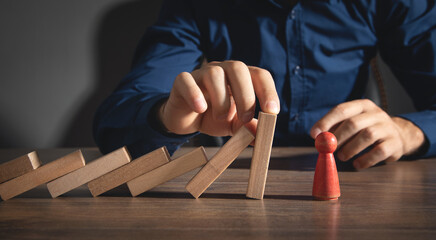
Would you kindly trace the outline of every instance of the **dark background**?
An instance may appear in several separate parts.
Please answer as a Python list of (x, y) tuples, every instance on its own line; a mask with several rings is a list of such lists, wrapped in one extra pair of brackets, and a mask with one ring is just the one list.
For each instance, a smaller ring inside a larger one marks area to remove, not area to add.
[[(111, 0), (0, 0), (0, 148), (13, 147), (47, 148), (56, 147), (79, 147), (95, 146), (92, 136), (92, 121), (95, 109), (116, 86), (122, 77), (128, 72), (135, 47), (146, 28), (154, 22), (158, 14), (162, 0), (145, 0), (141, 1)], [(380, 63), (383, 76), (387, 85), (390, 113), (395, 114), (413, 109), (409, 99), (384, 64)], [(367, 95), (378, 101), (378, 97), (372, 81)]]

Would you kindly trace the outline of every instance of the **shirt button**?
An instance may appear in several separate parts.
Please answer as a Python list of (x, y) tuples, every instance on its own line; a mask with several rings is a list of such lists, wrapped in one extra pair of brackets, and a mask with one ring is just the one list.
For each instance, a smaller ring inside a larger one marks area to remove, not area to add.
[(296, 75), (298, 75), (301, 68), (299, 67), (301, 66), (297, 66), (293, 69), (293, 73)]
[(293, 19), (295, 19), (296, 15), (296, 11), (294, 10), (292, 10), (290, 14), (290, 18)]

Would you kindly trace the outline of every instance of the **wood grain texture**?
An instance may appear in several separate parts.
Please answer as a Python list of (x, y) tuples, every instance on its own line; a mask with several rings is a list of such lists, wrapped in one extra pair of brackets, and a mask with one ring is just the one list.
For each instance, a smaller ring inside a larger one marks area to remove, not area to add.
[(118, 149), (89, 163), (84, 167), (77, 170), (48, 183), (47, 187), (52, 197), (55, 198), (65, 193), (107, 173), (125, 164), (129, 163), (131, 159), (130, 155), (127, 151), (126, 147), (121, 147), (123, 148)]
[(254, 140), (254, 136), (248, 129), (243, 126), (238, 130), (232, 138), (227, 142), (197, 174), (186, 186), (186, 190), (192, 194), (196, 198), (198, 198), (227, 168), (248, 145)]
[(169, 162), (170, 158), (169, 154), (166, 147), (162, 147), (140, 157), (132, 161), (132, 162), (114, 170), (88, 183), (88, 187), (90, 191), (94, 197), (123, 184), (137, 177)]
[(80, 150), (79, 150), (65, 156), (57, 160), (42, 166), (37, 169), (4, 183), (0, 184), (0, 195), (3, 200), (7, 200), (11, 198), (27, 191), (40, 185), (62, 176), (82, 167), (85, 165), (85, 162), (82, 154)]
[[(199, 199), (192, 199), (189, 193), (183, 191), (187, 182), (195, 175), (196, 171), (192, 171), (158, 186), (136, 198), (132, 198), (127, 188), (120, 187), (110, 191), (104, 197), (92, 198), (85, 184), (61, 199), (52, 199), (43, 184), (38, 187), (8, 201), (0, 202), (0, 239), (161, 239), (204, 239), (277, 240), (294, 239), (298, 240), (317, 239), (348, 239), (359, 240), (369, 239), (422, 240), (433, 239), (436, 233), (436, 158), (389, 163), (361, 171), (345, 171), (338, 165), (342, 196), (338, 201), (330, 202), (312, 200), (312, 186), (315, 166), (318, 154), (314, 147), (273, 147), (268, 174), (268, 183), (263, 200), (257, 201), (245, 197), (253, 148), (246, 148), (229, 167)], [(42, 161), (69, 153), (72, 149), (39, 149), (38, 153)], [(11, 159), (28, 151), (13, 149), (0, 149), (0, 159)], [(95, 159), (102, 154), (95, 148), (84, 148), (83, 153), (86, 159)], [(220, 149), (216, 148), (205, 148), (207, 156), (211, 157)], [(182, 155), (193, 150), (183, 146), (175, 155)]]
[(153, 170), (138, 177), (128, 182), (127, 181), (127, 185), (132, 195), (132, 196), (136, 196), (153, 188), (172, 179), (184, 174), (192, 170), (202, 166), (207, 163), (207, 158), (203, 147), (200, 147), (178, 158), (173, 160), (166, 164)]
[(251, 164), (250, 172), (246, 196), (250, 198), (259, 199), (263, 199), (264, 193), (267, 177), (268, 168), (270, 159), (271, 151), (275, 129), (277, 115), (260, 112), (259, 114), (258, 123), (255, 142)]
[(27, 154), (14, 159), (0, 165), (0, 183), (4, 182), (22, 175), (31, 171), (37, 168), (41, 165), (38, 155), (35, 150), (34, 151)]

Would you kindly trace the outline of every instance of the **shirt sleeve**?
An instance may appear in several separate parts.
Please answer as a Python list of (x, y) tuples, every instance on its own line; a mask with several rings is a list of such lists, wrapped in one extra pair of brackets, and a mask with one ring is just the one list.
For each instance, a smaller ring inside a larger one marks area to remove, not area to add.
[(416, 108), (417, 112), (402, 114), (399, 116), (411, 121), (424, 132), (427, 142), (427, 147), (420, 157), (427, 157), (436, 155), (436, 5), (431, 1), (398, 1), (378, 1), (383, 2), (378, 10), (383, 15), (380, 19), (378, 30), (380, 49), (381, 55), (413, 100)]
[(202, 55), (200, 48), (200, 34), (196, 25), (192, 5), (187, 1), (169, 0), (164, 3), (157, 22), (147, 30), (140, 42), (135, 55), (131, 71), (121, 82), (117, 88), (102, 104), (97, 111), (94, 120), (94, 137), (98, 146), (104, 154), (123, 146), (127, 146), (133, 158), (140, 156), (162, 146), (166, 146), (171, 154), (182, 144), (188, 141), (193, 134), (185, 135), (166, 134), (151, 125), (149, 121), (153, 106), (159, 101), (168, 97), (175, 78), (181, 72), (191, 72), (201, 63)]

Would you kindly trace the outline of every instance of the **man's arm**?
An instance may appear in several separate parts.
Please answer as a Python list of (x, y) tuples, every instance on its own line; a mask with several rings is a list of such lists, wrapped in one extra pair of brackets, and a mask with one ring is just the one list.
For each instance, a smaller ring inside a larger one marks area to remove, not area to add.
[(189, 5), (189, 1), (166, 1), (156, 24), (149, 28), (141, 40), (137, 50), (131, 72), (123, 79), (115, 91), (105, 100), (96, 113), (94, 123), (94, 137), (102, 152), (106, 153), (126, 144), (133, 156), (138, 156), (162, 146), (166, 145), (170, 152), (174, 152), (178, 146), (187, 141), (191, 136), (167, 134), (150, 125), (150, 119), (154, 119), (153, 106), (168, 97), (175, 78), (181, 72), (194, 70), (201, 62), (202, 55), (199, 31), (194, 20), (193, 7)]
[(340, 160), (346, 161), (365, 149), (371, 147), (370, 151), (358, 157), (354, 162), (355, 168), (366, 168), (372, 166), (381, 161), (395, 161), (405, 155), (418, 155), (422, 157), (436, 155), (436, 129), (435, 125), (436, 117), (436, 7), (426, 1), (404, 1), (379, 1), (377, 20), (375, 28), (379, 38), (381, 54), (383, 58), (411, 96), (419, 112), (403, 114), (397, 117), (390, 116), (368, 100), (358, 100), (341, 104), (334, 108), (312, 127), (311, 136), (315, 138), (320, 131), (332, 131), (338, 138), (338, 148), (337, 155)]
[(157, 24), (148, 30), (138, 49), (133, 70), (121, 83), (117, 90), (104, 102), (97, 113), (95, 124), (95, 139), (101, 150), (107, 152), (126, 144), (134, 157), (165, 145), (171, 153), (196, 133), (200, 132), (215, 136), (230, 136), (244, 124), (251, 129), (255, 129), (257, 121), (253, 119), (256, 103), (256, 96), (259, 101), (261, 110), (268, 113), (279, 114), (280, 104), (273, 78), (267, 70), (249, 66), (239, 61), (206, 62), (199, 70), (194, 68), (199, 65), (203, 53), (200, 32), (195, 21), (194, 8), (188, 1), (167, 1)]

